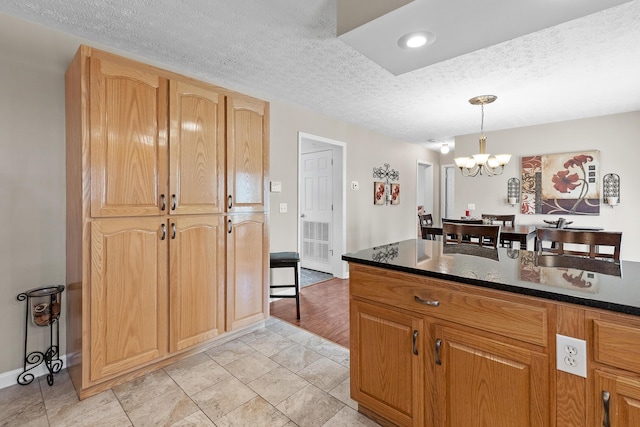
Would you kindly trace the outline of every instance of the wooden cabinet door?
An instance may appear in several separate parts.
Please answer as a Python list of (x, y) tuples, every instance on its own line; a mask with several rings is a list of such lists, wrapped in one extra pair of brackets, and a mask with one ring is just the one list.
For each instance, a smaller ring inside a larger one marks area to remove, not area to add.
[(171, 218), (169, 226), (170, 280), (170, 351), (174, 352), (205, 341), (224, 332), (224, 319), (225, 241), (224, 216), (205, 216)]
[(441, 343), (437, 352), (435, 371), (437, 396), (435, 405), (436, 425), (455, 427), (461, 426), (476, 427), (486, 426), (499, 427), (532, 427), (549, 425), (549, 408), (551, 404), (549, 397), (548, 362), (547, 355), (491, 339), (446, 327), (438, 326), (435, 331), (436, 343)]
[(254, 323), (266, 318), (268, 311), (268, 248), (266, 216), (262, 214), (227, 215), (227, 307), (227, 330), (234, 330)]
[(168, 315), (167, 296), (167, 227), (160, 218), (138, 218), (134, 219), (112, 219), (94, 220), (91, 225), (91, 281), (89, 313), (90, 323), (90, 352), (91, 356), (90, 379), (94, 381), (135, 368), (161, 357), (167, 353), (167, 319)]
[(267, 197), (269, 161), (269, 104), (263, 101), (239, 95), (227, 96), (227, 212), (262, 212), (267, 210)]
[(91, 57), (90, 62), (90, 79), (91, 213), (92, 217), (141, 216), (160, 215), (166, 204), (167, 162), (167, 99), (168, 82), (144, 68), (122, 60)]
[[(590, 425), (600, 427), (600, 426), (611, 427), (623, 427), (640, 426), (640, 379), (637, 377), (626, 376), (603, 372), (598, 370), (594, 370), (594, 385), (592, 397), (592, 413)], [(608, 406), (606, 402), (607, 396), (608, 398)], [(608, 411), (608, 417), (605, 415)], [(604, 394), (606, 392), (608, 396)]]
[(169, 199), (170, 213), (183, 214), (224, 213), (225, 124), (224, 96), (206, 85), (171, 80), (170, 85), (170, 136), (169, 141), (170, 163), (170, 194)]
[(365, 407), (399, 426), (424, 426), (424, 347), (423, 342), (426, 338), (423, 333), (422, 319), (404, 313), (355, 300), (350, 302), (351, 360), (351, 396)]

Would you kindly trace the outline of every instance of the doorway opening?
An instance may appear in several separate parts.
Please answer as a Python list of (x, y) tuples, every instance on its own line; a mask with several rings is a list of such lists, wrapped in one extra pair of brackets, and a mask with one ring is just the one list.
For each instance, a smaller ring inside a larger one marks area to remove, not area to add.
[(419, 219), (417, 215), (426, 214), (432, 214), (434, 221), (437, 216), (434, 211), (434, 199), (433, 195), (434, 191), (433, 164), (417, 160), (417, 179), (416, 186), (417, 192), (416, 199), (418, 212), (415, 219), (417, 226), (418, 237), (421, 237)]
[(455, 218), (455, 214), (454, 210), (455, 206), (455, 175), (456, 167), (453, 165), (442, 165), (441, 170), (441, 174), (442, 178), (441, 183), (441, 218)]
[(346, 143), (314, 135), (298, 132), (298, 210), (299, 214), (298, 231), (298, 246), (301, 259), (301, 268), (328, 273), (343, 279), (347, 277), (347, 263), (340, 259), (346, 248), (346, 196), (345, 192), (346, 166)]

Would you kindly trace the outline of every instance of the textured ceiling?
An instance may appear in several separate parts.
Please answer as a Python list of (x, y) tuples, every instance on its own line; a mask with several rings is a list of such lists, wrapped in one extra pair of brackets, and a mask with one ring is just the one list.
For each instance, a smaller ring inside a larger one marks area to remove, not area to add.
[[(468, 98), (483, 94), (496, 94), (499, 100), (485, 108), (485, 131), (640, 110), (640, 0), (631, 1), (615, 7), (397, 76), (384, 69), (336, 37), (336, 0), (107, 0), (82, 0), (16, 1), (0, 0), (0, 11), (165, 64), (194, 76), (201, 76), (222, 86), (268, 99), (288, 102), (403, 140), (416, 143), (479, 132), (479, 107), (468, 104)], [(475, 38), (481, 28), (459, 28)]]

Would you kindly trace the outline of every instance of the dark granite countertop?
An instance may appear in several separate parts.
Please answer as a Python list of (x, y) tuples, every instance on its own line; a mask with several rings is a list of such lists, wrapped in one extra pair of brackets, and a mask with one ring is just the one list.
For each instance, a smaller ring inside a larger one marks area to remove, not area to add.
[(541, 255), (531, 251), (502, 248), (496, 250), (465, 245), (445, 245), (440, 241), (413, 239), (344, 254), (342, 259), (351, 263), (356, 263), (425, 276), (439, 278), (475, 286), (500, 290), (547, 299), (640, 316), (640, 262), (622, 261), (617, 263), (607, 260), (593, 260), (571, 256)]

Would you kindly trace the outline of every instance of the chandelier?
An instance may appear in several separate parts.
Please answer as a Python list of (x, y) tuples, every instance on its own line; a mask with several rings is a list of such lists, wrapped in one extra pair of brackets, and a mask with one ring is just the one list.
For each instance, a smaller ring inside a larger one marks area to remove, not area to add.
[(484, 105), (494, 102), (497, 98), (495, 95), (481, 95), (470, 99), (468, 103), (481, 106), (481, 134), (479, 140), (479, 153), (471, 156), (473, 157), (460, 157), (453, 159), (460, 170), (463, 176), (468, 176), (475, 177), (477, 174), (491, 176), (503, 174), (504, 167), (510, 160), (512, 154), (504, 154), (492, 155), (486, 153), (486, 137), (483, 132), (484, 112)]

